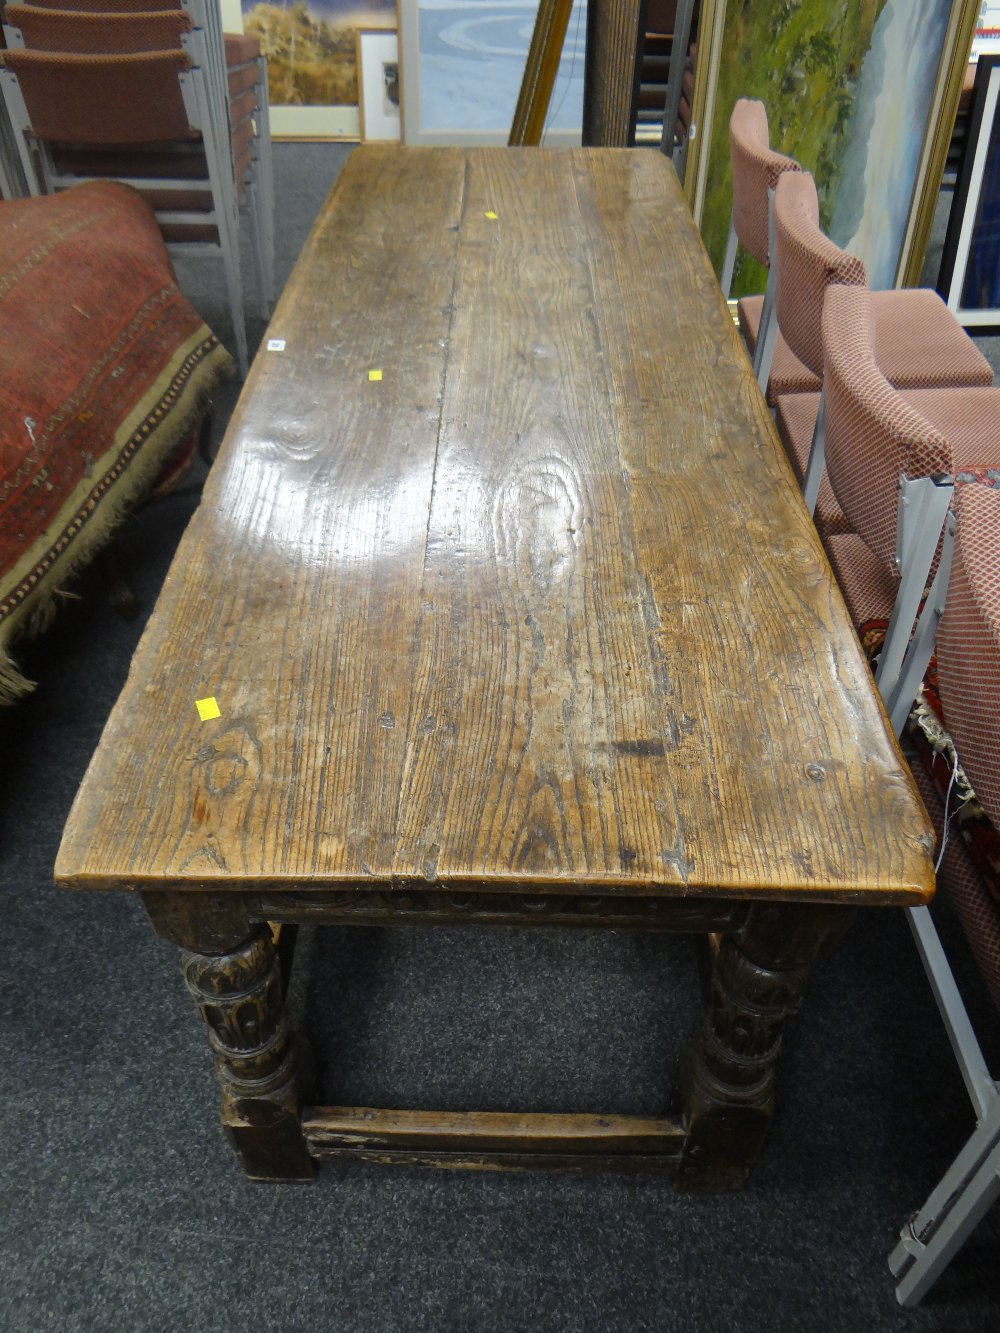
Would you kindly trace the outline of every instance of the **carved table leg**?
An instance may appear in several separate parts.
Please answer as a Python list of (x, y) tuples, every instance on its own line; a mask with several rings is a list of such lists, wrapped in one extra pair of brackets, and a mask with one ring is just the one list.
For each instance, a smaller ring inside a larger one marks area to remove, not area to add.
[(301, 1041), (289, 1031), (285, 1017), (281, 971), (268, 926), (248, 923), (238, 901), (228, 903), (199, 894), (143, 893), (143, 897), (158, 932), (182, 947), (181, 966), (184, 979), (207, 1025), (217, 1075), (222, 1091), (222, 1122), (249, 1178), (267, 1180), (308, 1180), (315, 1173), (300, 1126), (300, 1106), (309, 1060)]
[(686, 1053), (681, 1072), (681, 1093), (687, 1134), (675, 1185), (679, 1190), (711, 1192), (740, 1188), (745, 1182), (763, 1144), (774, 1110), (774, 1077), (784, 1021), (800, 1007), (812, 963), (846, 932), (854, 913), (843, 906), (763, 904), (755, 908), (741, 934), (721, 936), (713, 962), (711, 995), (700, 1033)]

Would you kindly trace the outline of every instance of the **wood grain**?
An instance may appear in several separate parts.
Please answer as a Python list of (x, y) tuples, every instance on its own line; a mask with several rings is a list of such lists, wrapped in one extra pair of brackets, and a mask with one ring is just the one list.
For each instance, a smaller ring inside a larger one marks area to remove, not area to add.
[(400, 1111), (360, 1107), (304, 1107), (302, 1129), (311, 1156), (320, 1161), (353, 1159), (376, 1164), (404, 1164), (456, 1169), (504, 1170), (635, 1171), (674, 1174), (679, 1166), (686, 1130), (676, 1121), (664, 1118), (570, 1114), (518, 1114), (487, 1112)]
[(634, 145), (637, 104), (641, 75), (639, 53), (641, 32), (645, 29), (647, 0), (590, 0), (588, 6), (582, 142), (589, 146), (628, 147)]
[(683, 1131), (673, 1119), (612, 1115), (392, 1110), (364, 1107), (305, 1107), (303, 1113), (303, 1131), (314, 1145), (366, 1147), (370, 1149), (426, 1149), (440, 1146), (441, 1137), (446, 1137), (451, 1151), (511, 1151), (566, 1152), (571, 1144), (574, 1151), (600, 1154), (655, 1153), (677, 1152)]
[[(286, 339), (285, 351), (260, 354), (67, 825), (56, 878), (70, 887), (314, 890), (359, 889), (758, 897), (879, 903), (924, 901), (931, 892), (930, 831), (669, 163), (648, 152), (363, 148), (352, 153), (282, 298), (268, 337)], [(193, 700), (215, 694), (222, 717), (200, 724)]]

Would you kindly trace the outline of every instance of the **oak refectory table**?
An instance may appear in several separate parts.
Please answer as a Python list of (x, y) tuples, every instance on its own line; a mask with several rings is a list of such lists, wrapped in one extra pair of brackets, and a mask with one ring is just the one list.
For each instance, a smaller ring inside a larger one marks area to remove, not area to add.
[[(770, 1120), (781, 1023), (799, 1004), (811, 963), (844, 929), (856, 906), (925, 903), (933, 889), (929, 826), (671, 167), (656, 151), (361, 147), (350, 156), (292, 274), (67, 823), (55, 873), (61, 886), (139, 892), (156, 931), (181, 948), (183, 975), (205, 1019), (222, 1089), (222, 1120), (249, 1176), (304, 1180), (319, 1160), (345, 1157), (462, 1166), (661, 1169), (683, 1189), (723, 1189), (743, 1183)], [(308, 1105), (305, 1047), (288, 1029), (271, 922), (580, 925), (706, 932), (714, 944), (705, 1020), (684, 1055), (677, 1118), (416, 1111)]]

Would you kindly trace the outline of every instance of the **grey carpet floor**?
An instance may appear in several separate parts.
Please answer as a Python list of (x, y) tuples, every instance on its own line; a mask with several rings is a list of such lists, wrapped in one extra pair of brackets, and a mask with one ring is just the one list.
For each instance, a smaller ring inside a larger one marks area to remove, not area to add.
[[(0, 717), (0, 885), (5, 963), (0, 980), (0, 1328), (7, 1330), (439, 1330), (992, 1329), (1000, 1325), (999, 1214), (989, 1216), (918, 1312), (898, 1311), (885, 1259), (903, 1219), (925, 1195), (972, 1127), (972, 1114), (900, 913), (865, 912), (837, 954), (819, 968), (804, 1011), (789, 1033), (773, 1135), (749, 1189), (736, 1197), (686, 1198), (656, 1180), (458, 1173), (367, 1167), (325, 1168), (312, 1186), (258, 1186), (244, 1182), (216, 1124), (216, 1095), (204, 1038), (168, 947), (154, 937), (137, 902), (123, 896), (62, 894), (51, 885), (53, 859), (72, 797), (124, 678), (142, 625), (117, 618), (91, 576), (49, 633), (21, 654), (39, 689)], [(659, 1110), (669, 1097), (680, 1039), (694, 1026), (698, 995), (691, 942), (616, 932), (326, 929), (303, 932), (291, 994), (292, 1009), (318, 1050), (322, 1095), (329, 1102), (497, 1109)], [(199, 493), (200, 473), (177, 494), (137, 511), (121, 535), (128, 568), (147, 615)], [(279, 268), (285, 277), (344, 152), (328, 146), (277, 148), (280, 209)], [(181, 282), (225, 339), (229, 327), (216, 273), (187, 264)], [(942, 923), (987, 1031), (997, 1028), (944, 910)], [(234, 402), (232, 392), (219, 400), (219, 430)]]

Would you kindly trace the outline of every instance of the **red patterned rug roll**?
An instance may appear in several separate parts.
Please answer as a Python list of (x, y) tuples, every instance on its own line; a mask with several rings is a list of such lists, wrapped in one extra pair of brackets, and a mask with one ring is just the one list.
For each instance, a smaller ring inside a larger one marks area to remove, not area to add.
[(8, 654), (12, 639), (44, 622), (67, 575), (108, 537), (126, 508), (149, 493), (191, 434), (218, 379), (233, 370), (230, 357), (179, 290), (155, 220), (137, 193), (123, 185), (102, 182), (82, 185), (52, 197), (0, 203), (0, 703), (9, 703), (31, 687)]

